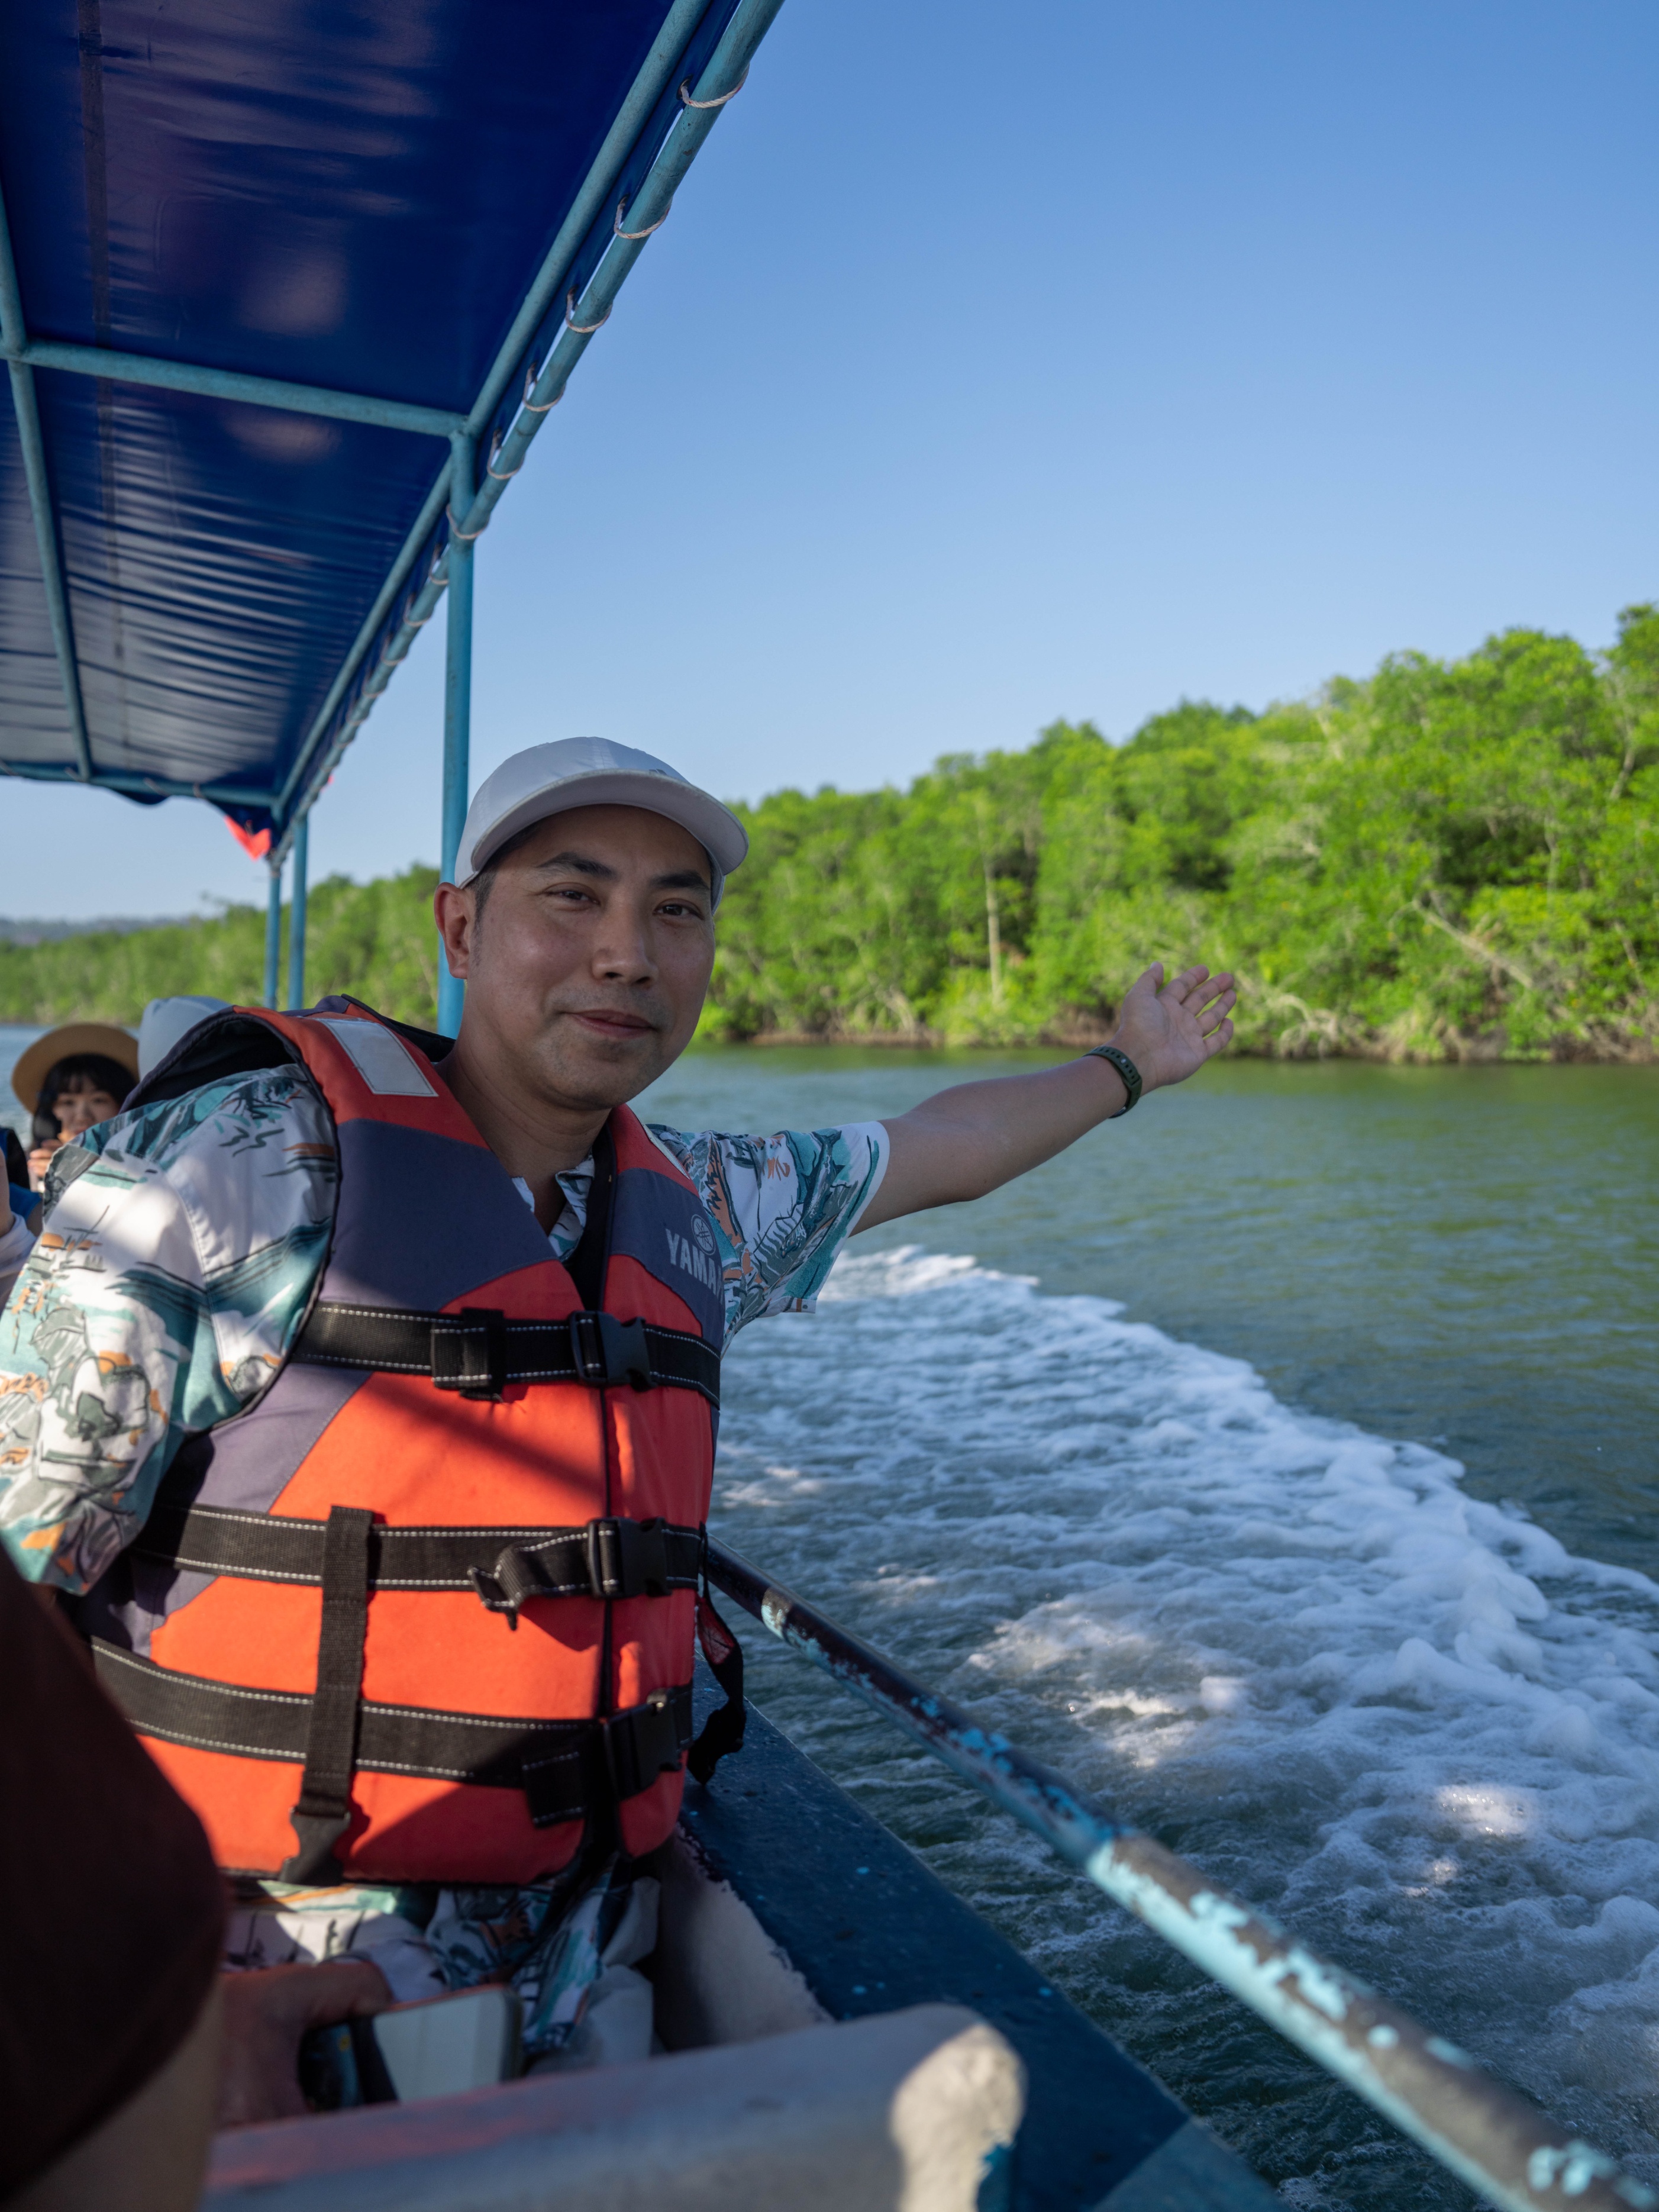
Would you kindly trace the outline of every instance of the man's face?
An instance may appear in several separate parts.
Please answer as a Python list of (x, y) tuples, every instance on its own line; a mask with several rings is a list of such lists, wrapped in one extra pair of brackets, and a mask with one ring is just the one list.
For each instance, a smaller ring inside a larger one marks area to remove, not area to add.
[(702, 846), (679, 825), (637, 807), (605, 805), (561, 812), (541, 824), (499, 866), (480, 916), (474, 891), (439, 893), (451, 969), (468, 981), (463, 1029), (550, 1103), (584, 1109), (608, 1109), (632, 1098), (676, 1060), (693, 1035), (709, 981), (714, 950), (709, 860)]

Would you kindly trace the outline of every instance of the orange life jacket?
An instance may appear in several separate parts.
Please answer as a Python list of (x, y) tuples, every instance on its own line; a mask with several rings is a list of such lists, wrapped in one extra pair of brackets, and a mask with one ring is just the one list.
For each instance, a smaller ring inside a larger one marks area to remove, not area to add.
[(139, 1102), (196, 1087), (209, 1071), (303, 1062), (334, 1116), (340, 1178), (327, 1265), (289, 1355), (246, 1411), (181, 1448), (142, 1536), (81, 1607), (99, 1669), (163, 1770), (202, 1818), (222, 1866), (305, 1882), (346, 1878), (530, 1883), (554, 1874), (597, 1832), (637, 1854), (665, 1839), (677, 1816), (690, 1732), (696, 1573), (712, 1478), (724, 1297), (711, 1221), (693, 1185), (625, 1108), (615, 1110), (598, 1147), (587, 1231), (568, 1267), (427, 1058), (355, 1001), (328, 1000), (304, 1017), (236, 1010), (199, 1029), (153, 1076)]

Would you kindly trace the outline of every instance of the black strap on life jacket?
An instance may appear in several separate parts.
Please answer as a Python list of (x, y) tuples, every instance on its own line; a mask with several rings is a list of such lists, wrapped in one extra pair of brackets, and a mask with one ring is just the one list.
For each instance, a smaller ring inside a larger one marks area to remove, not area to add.
[[(696, 1588), (702, 1551), (702, 1530), (661, 1520), (614, 1518), (569, 1528), (389, 1527), (372, 1522), (367, 1531), (363, 1589), (428, 1592), (475, 1590), (489, 1610), (514, 1615), (531, 1599), (584, 1597), (613, 1601), (659, 1596)], [(326, 1588), (326, 1561), (334, 1516), (327, 1522), (205, 1506), (168, 1498), (164, 1488), (133, 1547), (134, 1555), (178, 1571)]]
[[(281, 1880), (318, 1883), (343, 1879), (334, 1850), (349, 1824), (351, 1778), (357, 1765), (440, 1774), (433, 1756), (399, 1747), (388, 1717), (402, 1709), (373, 1708), (360, 1698), (370, 1595), (377, 1589), (475, 1590), (488, 1609), (505, 1613), (514, 1628), (520, 1607), (532, 1598), (586, 1596), (611, 1600), (658, 1596), (696, 1587), (703, 1531), (658, 1521), (596, 1520), (580, 1528), (386, 1528), (365, 1510), (335, 1506), (325, 1522), (201, 1506), (160, 1499), (133, 1548), (137, 1555), (177, 1570), (322, 1587), (316, 1697), (260, 1692), (181, 1676), (103, 1644), (100, 1662), (137, 1726), (161, 1738), (256, 1756), (304, 1756), (301, 1790), (290, 1816), (300, 1847), (282, 1867)], [(589, 1772), (562, 1747), (550, 1765), (527, 1767), (521, 1779), (537, 1823), (582, 1816), (597, 1802)], [(648, 1700), (641, 1720), (558, 1725), (621, 1729), (605, 1741), (605, 1773), (647, 1778), (617, 1794), (631, 1795), (656, 1778), (639, 1730), (663, 1730)], [(240, 1740), (258, 1703), (275, 1704), (279, 1750), (264, 1751)], [(471, 1717), (403, 1713), (430, 1737), (446, 1727), (463, 1747), (479, 1744)], [(573, 1811), (548, 1786), (575, 1778), (580, 1802)], [(445, 1754), (449, 1769), (464, 1763), (453, 1744)], [(364, 1752), (364, 1741), (381, 1745), (379, 1759)], [(498, 1725), (520, 1731), (538, 1724), (508, 1721)], [(690, 1743), (689, 1689), (682, 1734)], [(185, 1682), (188, 1698), (165, 1685)], [(301, 1733), (295, 1705), (307, 1709)], [(554, 1805), (538, 1820), (537, 1805)]]
[(603, 1305), (605, 1279), (611, 1255), (616, 1184), (616, 1157), (614, 1139), (608, 1120), (596, 1136), (592, 1153), (593, 1170), (581, 1236), (564, 1264), (586, 1308), (599, 1309)]
[[(356, 1768), (523, 1792), (536, 1827), (588, 1817), (601, 1808), (640, 1794), (678, 1766), (691, 1739), (691, 1690), (685, 1685), (655, 1692), (645, 1703), (604, 1721), (562, 1722), (459, 1714), (353, 1699)], [(320, 1707), (309, 1695), (244, 1688), (164, 1668), (119, 1647), (94, 1638), (92, 1650), (98, 1675), (142, 1735), (233, 1756), (304, 1764), (310, 1783)], [(337, 1817), (343, 1825), (316, 1856), (303, 1848), (283, 1864), (281, 1880), (306, 1882), (342, 1879), (332, 1853), (347, 1815), (319, 1812), (313, 1837), (322, 1842), (322, 1823)], [(319, 1783), (331, 1782), (320, 1753), (314, 1760)], [(325, 1735), (337, 1725), (331, 1715), (323, 1722)]]
[(296, 1881), (340, 1880), (343, 1875), (333, 1850), (349, 1825), (350, 1789), (356, 1756), (368, 1605), (368, 1547), (374, 1517), (368, 1510), (335, 1506), (324, 1527), (320, 1578), (322, 1596), (316, 1683), (307, 1732), (301, 1790), (290, 1816), (299, 1846), (282, 1869), (282, 1878)]
[(714, 1606), (705, 1569), (702, 1589), (697, 1605), (697, 1634), (703, 1656), (726, 1698), (725, 1704), (711, 1711), (687, 1757), (687, 1769), (698, 1783), (708, 1785), (720, 1759), (742, 1750), (746, 1728), (743, 1648)]
[(495, 1309), (465, 1309), (449, 1315), (319, 1300), (307, 1316), (289, 1357), (298, 1364), (418, 1376), (470, 1399), (498, 1400), (510, 1385), (557, 1382), (646, 1390), (660, 1384), (696, 1390), (716, 1407), (720, 1401), (720, 1353), (698, 1335), (639, 1320), (625, 1322), (605, 1311), (583, 1310), (558, 1322), (515, 1321)]

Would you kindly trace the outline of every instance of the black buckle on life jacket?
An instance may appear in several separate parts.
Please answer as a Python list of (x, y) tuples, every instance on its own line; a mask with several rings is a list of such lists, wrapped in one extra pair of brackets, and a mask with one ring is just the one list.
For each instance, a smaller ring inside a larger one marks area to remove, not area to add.
[(606, 1762), (616, 1797), (622, 1801), (636, 1796), (650, 1787), (662, 1772), (678, 1771), (684, 1749), (675, 1693), (668, 1689), (653, 1692), (642, 1705), (602, 1724)]
[(669, 1568), (664, 1522), (659, 1517), (640, 1522), (625, 1519), (596, 1519), (587, 1523), (588, 1563), (595, 1595), (608, 1600), (627, 1600), (641, 1596), (661, 1597), (669, 1595), (668, 1580)]
[[(640, 1522), (629, 1519), (597, 1519), (540, 1545), (510, 1544), (502, 1549), (489, 1569), (474, 1566), (468, 1571), (471, 1582), (488, 1611), (505, 1615), (514, 1629), (522, 1605), (537, 1597), (587, 1595), (606, 1601), (667, 1597), (673, 1589), (666, 1520), (657, 1516)], [(679, 1587), (689, 1587), (683, 1565)], [(580, 1586), (585, 1573), (588, 1589)]]
[(578, 1311), (569, 1317), (570, 1342), (579, 1380), (597, 1388), (619, 1387), (625, 1382), (636, 1390), (650, 1389), (653, 1381), (644, 1322), (638, 1319), (624, 1323), (610, 1313), (602, 1311)]
[(548, 1595), (552, 1586), (543, 1563), (533, 1551), (510, 1545), (501, 1552), (490, 1571), (474, 1566), (469, 1571), (471, 1582), (487, 1611), (505, 1614), (510, 1628), (516, 1631), (520, 1607), (532, 1599)]
[(456, 1315), (435, 1317), (430, 1329), (430, 1351), (433, 1382), (438, 1388), (454, 1390), (471, 1400), (500, 1400), (504, 1394), (507, 1378), (507, 1340), (505, 1313), (498, 1310), (464, 1309)]

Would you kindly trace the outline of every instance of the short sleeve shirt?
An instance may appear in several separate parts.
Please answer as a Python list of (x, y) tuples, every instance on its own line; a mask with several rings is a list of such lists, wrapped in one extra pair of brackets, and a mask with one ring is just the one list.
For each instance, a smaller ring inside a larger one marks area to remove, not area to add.
[[(0, 1317), (0, 1541), (25, 1576), (78, 1592), (91, 1587), (142, 1528), (163, 1474), (185, 1438), (231, 1418), (256, 1395), (289, 1352), (328, 1249), (338, 1176), (331, 1117), (304, 1070), (290, 1067), (236, 1078), (112, 1119), (54, 1156), (41, 1234)], [(759, 1316), (811, 1309), (837, 1255), (880, 1184), (889, 1151), (883, 1125), (871, 1122), (760, 1136), (649, 1127), (653, 1139), (696, 1187), (714, 1222), (725, 1285), (725, 1341)], [(581, 1233), (592, 1175), (591, 1160), (559, 1177), (567, 1204), (549, 1237), (555, 1257), (567, 1258)]]

